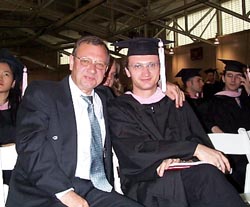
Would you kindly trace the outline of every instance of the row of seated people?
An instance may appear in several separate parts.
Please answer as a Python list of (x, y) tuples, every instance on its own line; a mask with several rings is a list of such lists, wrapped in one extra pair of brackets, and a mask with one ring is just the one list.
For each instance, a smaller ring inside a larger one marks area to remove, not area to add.
[[(223, 83), (215, 82), (213, 78), (215, 74), (215, 69), (207, 71), (208, 75), (213, 79), (209, 82), (204, 84), (200, 72), (200, 68), (190, 68), (182, 70), (175, 77), (181, 77), (184, 85), (186, 98), (192, 107), (202, 124), (207, 133), (237, 133), (238, 129), (242, 127), (250, 131), (250, 83), (246, 65), (234, 60), (228, 60), (220, 59), (225, 65), (225, 67), (221, 78)], [(246, 156), (240, 155), (229, 155), (230, 162), (234, 170), (232, 174), (227, 177), (239, 192), (243, 192), (245, 179), (245, 169), (248, 162)]]

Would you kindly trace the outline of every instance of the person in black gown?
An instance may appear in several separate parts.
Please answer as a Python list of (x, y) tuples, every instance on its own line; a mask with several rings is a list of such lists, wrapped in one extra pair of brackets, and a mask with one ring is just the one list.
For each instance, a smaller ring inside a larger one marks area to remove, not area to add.
[[(119, 47), (128, 47), (128, 62), (125, 70), (128, 77), (131, 77), (133, 85), (132, 91), (124, 94), (111, 101), (108, 105), (109, 118), (112, 142), (119, 161), (121, 182), (121, 186), (124, 194), (147, 207), (199, 207), (234, 207), (245, 206), (239, 195), (230, 183), (226, 179), (224, 173), (230, 170), (230, 165), (226, 157), (220, 152), (213, 149), (210, 141), (197, 118), (188, 103), (186, 101), (182, 108), (176, 108), (173, 101), (172, 101), (162, 93), (161, 89), (157, 87), (160, 71), (160, 66), (158, 54), (158, 46), (159, 39), (143, 38), (115, 43)], [(184, 161), (189, 163), (186, 169), (179, 170), (170, 167), (170, 164), (183, 164)], [(190, 165), (196, 163), (195, 161), (202, 161), (208, 164), (195, 165), (191, 167)]]
[(222, 90), (223, 86), (223, 84), (219, 81), (216, 80), (217, 75), (218, 77), (217, 69), (213, 68), (209, 68), (204, 71), (206, 75), (206, 81), (204, 82), (203, 91), (203, 97), (207, 100), (208, 100), (213, 97), (214, 94)]
[[(225, 69), (222, 76), (222, 79), (225, 85), (223, 90), (215, 94), (209, 102), (208, 106), (209, 110), (207, 115), (205, 124), (210, 131), (214, 133), (238, 133), (238, 129), (241, 127), (245, 128), (246, 130), (250, 130), (250, 85), (249, 78), (246, 73), (244, 75), (244, 69), (247, 66), (235, 60), (225, 60), (221, 60), (225, 65)], [(233, 173), (229, 177), (230, 181), (232, 182), (239, 192), (243, 192), (245, 179), (245, 171), (247, 160), (245, 156), (239, 155), (230, 155), (230, 161), (233, 168)]]
[(206, 100), (203, 96), (203, 91), (204, 83), (200, 73), (201, 69), (199, 68), (182, 68), (176, 75), (176, 77), (181, 77), (184, 86), (184, 90), (185, 98), (188, 102), (194, 111), (206, 132), (207, 132), (206, 126), (203, 122), (203, 117), (205, 117), (208, 109), (207, 107)]

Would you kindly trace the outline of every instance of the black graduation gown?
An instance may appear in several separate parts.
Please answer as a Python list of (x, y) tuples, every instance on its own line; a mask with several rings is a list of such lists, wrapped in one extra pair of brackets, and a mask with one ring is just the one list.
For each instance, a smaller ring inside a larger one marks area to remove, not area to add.
[(0, 110), (0, 145), (11, 143), (14, 143), (15, 141), (15, 136), (16, 130), (12, 120), (11, 119), (11, 112), (8, 108), (8, 110)]
[[(113, 146), (117, 155), (119, 160), (122, 189), (126, 195), (142, 203), (147, 203), (147, 206), (156, 206), (147, 202), (147, 191), (158, 189), (162, 189), (166, 195), (175, 199), (171, 204), (180, 202), (178, 206), (187, 206), (186, 202), (185, 191), (180, 175), (180, 171), (173, 171), (169, 172), (169, 179), (166, 179), (166, 183), (162, 183), (157, 174), (156, 169), (165, 158), (180, 158), (184, 160), (188, 160), (193, 159), (194, 152), (198, 143), (213, 147), (197, 118), (190, 107), (188, 103), (185, 102), (183, 107), (177, 109), (174, 102), (166, 97), (157, 103), (149, 104), (140, 104), (130, 95), (125, 94), (117, 98), (110, 103), (108, 108), (111, 134)], [(172, 186), (167, 189), (166, 186)]]
[(204, 99), (208, 100), (212, 98), (214, 94), (222, 90), (223, 88), (223, 86), (224, 84), (218, 81), (216, 81), (216, 82), (212, 84), (213, 83), (205, 83), (203, 87), (203, 95)]
[(207, 129), (203, 119), (204, 116), (205, 118), (208, 110), (208, 105), (206, 99), (202, 98), (192, 98), (187, 94), (185, 94), (185, 98), (187, 102), (188, 102), (195, 113), (201, 124), (202, 124), (203, 128), (207, 134), (210, 131)]
[[(244, 90), (240, 98), (241, 108), (237, 103), (234, 97), (231, 97), (223, 95), (215, 95), (211, 100), (208, 105), (208, 111), (206, 119), (204, 118), (206, 122), (207, 128), (211, 130), (212, 126), (218, 126), (223, 132), (228, 133), (238, 133), (238, 129), (241, 127), (247, 129), (245, 130), (250, 130), (250, 97), (247, 96)], [(230, 181), (241, 194), (244, 191), (245, 175), (245, 169), (248, 162), (246, 157), (242, 155), (230, 155), (229, 157), (230, 163), (233, 169), (233, 174), (227, 177)]]
[(206, 123), (207, 127), (211, 130), (212, 127), (216, 125), (220, 127), (224, 132), (229, 133), (238, 133), (238, 129), (241, 127), (245, 128), (246, 130), (250, 130), (250, 97), (249, 97), (244, 94), (243, 93), (240, 97), (241, 108), (236, 102), (235, 98), (226, 96), (224, 95), (216, 95), (210, 100), (208, 109), (209, 107), (208, 115), (206, 119)]
[[(10, 109), (6, 109), (8, 110), (0, 110), (0, 145), (8, 144), (11, 143), (15, 143), (15, 140), (16, 128), (11, 119), (11, 113)], [(3, 172), (3, 180), (5, 184), (9, 184), (10, 179), (12, 170), (6, 170), (4, 171)]]

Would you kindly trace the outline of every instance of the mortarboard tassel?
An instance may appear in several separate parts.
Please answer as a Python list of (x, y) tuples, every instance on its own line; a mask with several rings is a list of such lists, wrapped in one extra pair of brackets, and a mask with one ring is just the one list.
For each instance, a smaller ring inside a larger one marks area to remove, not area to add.
[(160, 62), (160, 80), (161, 88), (164, 93), (166, 92), (166, 78), (165, 63), (165, 56), (164, 52), (163, 43), (161, 39), (159, 39), (160, 41), (158, 43), (158, 50)]
[(25, 91), (27, 87), (27, 80), (28, 78), (26, 65), (25, 67), (24, 65), (23, 72), (22, 87), (22, 96), (23, 96)]

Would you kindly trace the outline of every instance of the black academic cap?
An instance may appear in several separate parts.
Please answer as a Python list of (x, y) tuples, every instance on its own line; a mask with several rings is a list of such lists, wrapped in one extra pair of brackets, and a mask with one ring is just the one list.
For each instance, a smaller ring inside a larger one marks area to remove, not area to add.
[(177, 73), (175, 77), (181, 77), (181, 78), (183, 82), (184, 83), (190, 79), (191, 78), (197, 76), (202, 76), (199, 73), (201, 69), (202, 68), (184, 68), (182, 69)]
[(204, 71), (206, 74), (210, 73), (214, 73), (218, 70), (213, 68), (209, 68)]
[(221, 61), (225, 64), (225, 71), (231, 71), (243, 73), (243, 69), (248, 67), (244, 64), (238, 61), (234, 60), (229, 60), (221, 59), (217, 59)]
[(24, 65), (7, 50), (8, 49), (2, 48), (4, 49), (0, 49), (0, 62), (2, 61), (8, 63), (14, 75), (15, 80), (20, 81), (22, 80), (23, 71)]
[[(153, 38), (144, 38), (140, 37), (142, 38), (136, 38), (118, 42), (111, 44), (114, 46), (116, 46), (121, 49), (124, 48), (128, 48), (128, 52), (127, 56), (138, 55), (158, 55), (158, 43), (160, 40), (161, 39)], [(163, 42), (163, 44), (168, 44), (173, 42), (174, 41), (162, 40)]]

